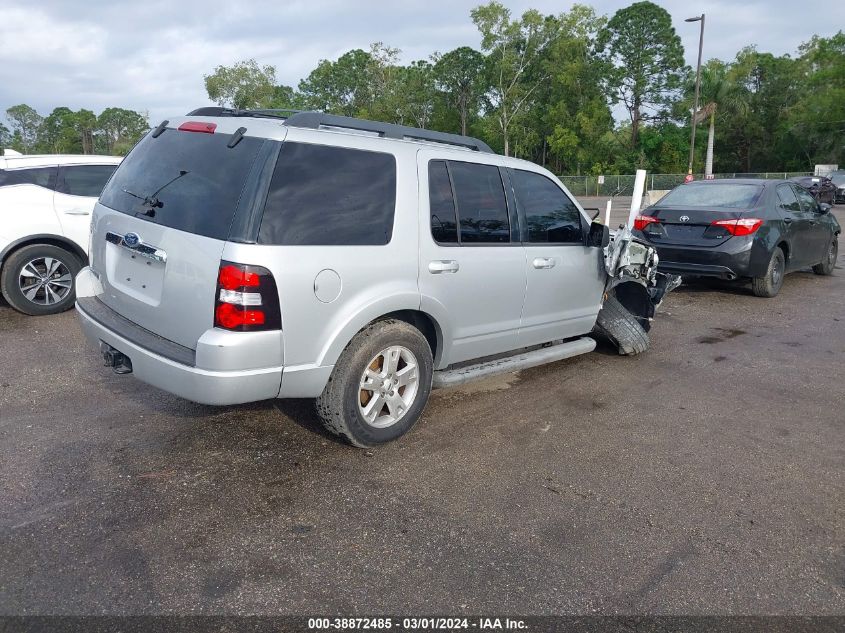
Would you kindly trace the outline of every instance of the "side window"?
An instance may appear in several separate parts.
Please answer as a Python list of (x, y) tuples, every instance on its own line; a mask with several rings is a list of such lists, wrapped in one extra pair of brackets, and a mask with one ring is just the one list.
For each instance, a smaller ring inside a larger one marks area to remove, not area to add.
[(49, 189), (55, 189), (56, 183), (56, 167), (44, 167), (42, 168), (35, 168), (8, 170), (0, 170), (0, 186), (26, 184), (32, 184)]
[(259, 233), (259, 243), (281, 245), (385, 245), (391, 240), (396, 200), (396, 162), (393, 154), (285, 141), (281, 149), (272, 178)]
[(451, 161), (448, 163), (456, 198), (460, 230), (460, 243), (470, 245), (480, 243), (508, 243), (510, 239), (510, 227), (504, 189), (498, 167), (494, 166)]
[(814, 197), (804, 189), (800, 187), (795, 187), (795, 191), (802, 206), (805, 212), (816, 212), (818, 209), (818, 204)]
[(776, 190), (781, 208), (788, 212), (800, 212), (801, 210), (800, 205), (793, 189), (790, 185), (786, 184), (778, 186)]
[(59, 177), (57, 191), (76, 196), (99, 197), (108, 180), (116, 169), (117, 165), (73, 165), (73, 166), (59, 166)]
[(439, 243), (458, 243), (456, 211), (448, 172), (445, 161), (430, 161), (429, 166), (429, 192), (431, 233), (435, 241)]
[(581, 214), (570, 198), (553, 182), (543, 175), (523, 170), (510, 170), (517, 202), (525, 216), (528, 232), (528, 243), (583, 243), (583, 232)]

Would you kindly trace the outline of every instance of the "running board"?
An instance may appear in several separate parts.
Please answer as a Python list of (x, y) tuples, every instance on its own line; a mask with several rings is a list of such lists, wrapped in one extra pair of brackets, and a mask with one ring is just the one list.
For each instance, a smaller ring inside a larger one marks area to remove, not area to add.
[(518, 371), (590, 352), (596, 348), (596, 341), (588, 337), (583, 337), (578, 339), (555, 345), (494, 360), (449, 370), (435, 371), (433, 378), (433, 388), (440, 388), (451, 387), (472, 381), (496, 375)]

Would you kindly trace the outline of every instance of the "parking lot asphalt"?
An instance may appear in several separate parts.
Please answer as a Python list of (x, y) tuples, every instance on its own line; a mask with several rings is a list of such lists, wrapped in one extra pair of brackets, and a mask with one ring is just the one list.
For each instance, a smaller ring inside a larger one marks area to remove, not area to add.
[(845, 614), (845, 258), (833, 276), (824, 279), (806, 271), (788, 276), (778, 298), (758, 299), (746, 287), (706, 284), (685, 285), (668, 296), (652, 328), (652, 349), (637, 358), (618, 357), (611, 349), (458, 388), (435, 392), (418, 426), (401, 441), (369, 452), (348, 447), (322, 432), (308, 401), (283, 401), (219, 408), (197, 405), (112, 373), (84, 341), (73, 311), (37, 320), (0, 307), (0, 614), (174, 613), (293, 614)]

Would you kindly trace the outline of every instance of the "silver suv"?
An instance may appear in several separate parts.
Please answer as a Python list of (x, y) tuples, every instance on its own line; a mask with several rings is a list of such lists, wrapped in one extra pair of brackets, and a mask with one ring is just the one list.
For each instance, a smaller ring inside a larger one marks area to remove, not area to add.
[(114, 369), (195, 402), (224, 405), (274, 398), (317, 398), (317, 409), (327, 428), (362, 448), (398, 438), (418, 420), (433, 387), (451, 385), (491, 373), (514, 370), (587, 352), (596, 346), (590, 337), (607, 294), (605, 332), (639, 351), (654, 308), (669, 285), (657, 277), (654, 251), (622, 236), (608, 249), (608, 229), (593, 223), (552, 173), (532, 163), (497, 155), (477, 139), (315, 113), (251, 112), (204, 108), (155, 127), (127, 156), (101, 195), (93, 216), (89, 266), (77, 278), (77, 309), (84, 330)]

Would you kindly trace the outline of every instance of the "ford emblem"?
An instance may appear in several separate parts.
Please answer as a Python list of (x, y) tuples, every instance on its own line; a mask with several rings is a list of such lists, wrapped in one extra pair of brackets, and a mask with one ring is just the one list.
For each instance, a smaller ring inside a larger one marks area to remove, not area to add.
[(124, 235), (123, 240), (125, 245), (131, 248), (138, 246), (141, 242), (139, 235), (133, 232), (129, 232)]
[(679, 218), (681, 222), (688, 222), (690, 219), (690, 217), (686, 215), (683, 215)]

